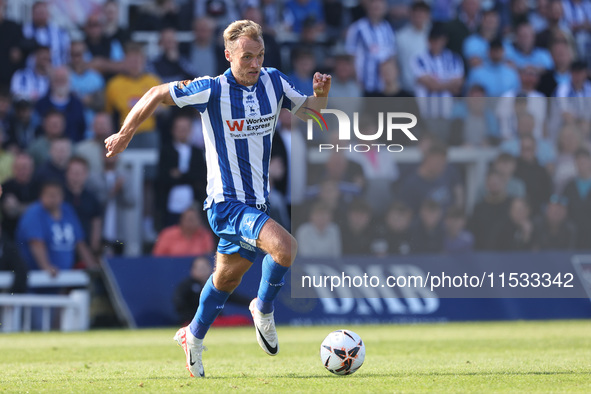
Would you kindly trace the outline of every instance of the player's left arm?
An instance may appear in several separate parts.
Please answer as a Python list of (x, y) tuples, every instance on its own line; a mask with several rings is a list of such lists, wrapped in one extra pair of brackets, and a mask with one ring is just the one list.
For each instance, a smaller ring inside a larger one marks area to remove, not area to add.
[(306, 108), (310, 108), (316, 111), (319, 111), (327, 107), (328, 96), (331, 85), (331, 75), (327, 74), (323, 74), (316, 72), (313, 77), (313, 87), (314, 95), (307, 98), (303, 105), (296, 111), (295, 115), (299, 118), (305, 121), (310, 118), (306, 113)]

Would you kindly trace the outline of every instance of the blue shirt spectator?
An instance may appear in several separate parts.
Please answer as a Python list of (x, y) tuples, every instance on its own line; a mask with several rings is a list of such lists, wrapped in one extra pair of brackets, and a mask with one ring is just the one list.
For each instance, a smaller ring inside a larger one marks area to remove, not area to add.
[(514, 69), (503, 63), (496, 63), (490, 62), (472, 70), (468, 77), (467, 86), (479, 85), (483, 86), (488, 97), (499, 97), (509, 90), (515, 90), (519, 88), (519, 78), (517, 73)]
[(495, 9), (489, 9), (482, 12), (481, 22), (478, 33), (471, 35), (464, 40), (462, 48), (462, 54), (470, 67), (475, 67), (483, 64), (487, 62), (489, 58), (489, 43), (493, 41), (499, 34), (499, 15)]
[(84, 240), (84, 235), (79, 221), (73, 208), (68, 204), (63, 202), (63, 193), (60, 186), (56, 184), (44, 186), (39, 202), (33, 203), (23, 215), (17, 228), (17, 242), (23, 257), (31, 269), (40, 269), (44, 268), (33, 251), (32, 242), (39, 241), (44, 245), (49, 263), (57, 269), (71, 269), (75, 263), (75, 252), (78, 243)]
[(554, 65), (552, 58), (548, 50), (535, 47), (535, 33), (531, 25), (527, 22), (523, 22), (517, 26), (514, 44), (508, 41), (504, 42), (506, 59), (518, 68), (522, 68), (526, 66), (531, 65), (539, 69), (552, 69)]
[(313, 19), (318, 24), (324, 24), (324, 10), (321, 2), (317, 0), (292, 0), (285, 3), (284, 18), (286, 24), (290, 26), (293, 32), (300, 33), (304, 23), (307, 20)]

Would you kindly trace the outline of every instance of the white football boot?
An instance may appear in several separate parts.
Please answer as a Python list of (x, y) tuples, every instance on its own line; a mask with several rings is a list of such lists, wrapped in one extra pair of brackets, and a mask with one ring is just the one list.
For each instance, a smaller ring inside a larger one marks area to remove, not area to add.
[(274, 356), (278, 354), (279, 349), (278, 342), (278, 338), (275, 325), (273, 312), (268, 314), (264, 314), (257, 309), (256, 304), (256, 298), (251, 301), (249, 306), (254, 322), (257, 340), (261, 348), (269, 355)]
[(173, 339), (183, 348), (186, 356), (186, 368), (190, 373), (192, 377), (205, 377), (202, 360), (202, 352), (208, 349), (203, 344), (203, 340), (197, 339), (190, 331), (188, 326), (179, 329)]

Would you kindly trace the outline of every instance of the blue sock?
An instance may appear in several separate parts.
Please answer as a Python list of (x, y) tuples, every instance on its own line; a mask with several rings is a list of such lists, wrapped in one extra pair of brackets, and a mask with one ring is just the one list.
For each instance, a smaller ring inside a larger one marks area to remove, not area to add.
[(201, 291), (198, 309), (194, 317), (189, 326), (191, 332), (197, 339), (203, 339), (211, 325), (219, 314), (223, 308), (225, 303), (230, 295), (230, 293), (216, 289), (213, 283), (213, 275), (211, 275)]
[(264, 258), (262, 264), (262, 275), (257, 297), (257, 308), (263, 313), (270, 313), (274, 311), (273, 302), (284, 283), (283, 279), (289, 268), (277, 264), (268, 253)]

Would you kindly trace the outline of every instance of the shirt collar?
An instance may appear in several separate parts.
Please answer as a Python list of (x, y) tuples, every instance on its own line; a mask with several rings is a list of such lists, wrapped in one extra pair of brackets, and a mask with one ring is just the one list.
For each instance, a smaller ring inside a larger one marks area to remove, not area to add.
[(264, 68), (261, 68), (261, 72), (260, 73), (259, 78), (256, 84), (249, 87), (242, 85), (238, 83), (237, 82), (231, 71), (231, 68), (228, 68), (224, 73), (223, 75), (227, 78), (229, 84), (237, 87), (241, 89), (249, 92), (253, 92), (258, 85), (260, 83), (261, 83), (260, 77), (265, 73)]

